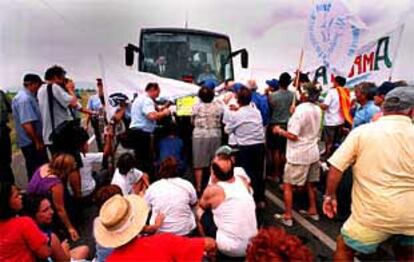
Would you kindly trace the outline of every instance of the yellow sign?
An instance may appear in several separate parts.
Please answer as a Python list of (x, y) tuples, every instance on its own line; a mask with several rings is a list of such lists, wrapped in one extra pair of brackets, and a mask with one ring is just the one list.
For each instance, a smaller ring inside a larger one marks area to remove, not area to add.
[(176, 112), (177, 116), (191, 116), (192, 112), (192, 108), (197, 102), (197, 97), (195, 96), (188, 96), (181, 98), (177, 99), (176, 104)]

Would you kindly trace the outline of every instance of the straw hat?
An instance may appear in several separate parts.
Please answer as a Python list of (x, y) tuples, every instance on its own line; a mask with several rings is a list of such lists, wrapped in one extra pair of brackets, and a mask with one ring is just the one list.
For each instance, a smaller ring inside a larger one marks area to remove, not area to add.
[(124, 245), (138, 235), (145, 225), (149, 211), (149, 209), (145, 201), (142, 197), (135, 195), (129, 195), (124, 197), (120, 195), (115, 195), (106, 201), (100, 209), (99, 216), (94, 223), (94, 233), (96, 240), (101, 246), (109, 248), (115, 248)]

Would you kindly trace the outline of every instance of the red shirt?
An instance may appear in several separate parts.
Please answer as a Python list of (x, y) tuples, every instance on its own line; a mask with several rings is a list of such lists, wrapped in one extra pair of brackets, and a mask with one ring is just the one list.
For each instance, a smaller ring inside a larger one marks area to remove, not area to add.
[(204, 251), (204, 238), (187, 238), (167, 233), (162, 233), (151, 236), (143, 237), (137, 237), (128, 244), (114, 250), (114, 252), (108, 257), (107, 262), (122, 261), (173, 261), (177, 262), (184, 261), (201, 261)]
[(40, 230), (33, 220), (28, 217), (16, 217), (3, 221), (0, 220), (0, 261), (5, 262), (35, 261), (35, 256), (32, 250), (35, 250), (47, 243), (47, 238)]

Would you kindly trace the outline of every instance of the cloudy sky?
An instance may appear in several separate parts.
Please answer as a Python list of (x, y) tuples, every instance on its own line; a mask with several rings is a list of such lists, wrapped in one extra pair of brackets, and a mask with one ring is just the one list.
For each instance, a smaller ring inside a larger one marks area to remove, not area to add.
[[(129, 42), (138, 42), (140, 27), (184, 27), (186, 18), (190, 28), (204, 29), (228, 34), (231, 38), (233, 49), (246, 47), (250, 54), (250, 66), (252, 72), (277, 75), (282, 71), (296, 69), (303, 41), (308, 16), (313, 0), (256, 0), (252, 1), (240, 0), (95, 0), (0, 0), (0, 87), (19, 86), (23, 74), (27, 72), (36, 72), (42, 74), (49, 65), (62, 64), (74, 79), (80, 81), (93, 81), (100, 73), (99, 55), (104, 58), (105, 62), (122, 66), (124, 62), (123, 47)], [(369, 27), (373, 33), (391, 28), (404, 18), (406, 26), (402, 40), (393, 77), (413, 80), (414, 42), (414, 29), (413, 0), (347, 0), (347, 4)]]

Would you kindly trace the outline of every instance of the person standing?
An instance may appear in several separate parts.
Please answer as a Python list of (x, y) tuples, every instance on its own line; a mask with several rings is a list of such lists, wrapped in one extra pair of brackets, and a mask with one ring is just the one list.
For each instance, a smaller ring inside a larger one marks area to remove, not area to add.
[(343, 173), (349, 166), (353, 165), (352, 210), (351, 215), (342, 227), (341, 234), (337, 239), (337, 246), (334, 256), (334, 261), (352, 261), (356, 251), (365, 254), (374, 253), (380, 244), (388, 239), (393, 240), (395, 257), (397, 261), (414, 261), (414, 167), (413, 161), (414, 151), (414, 126), (412, 122), (414, 115), (414, 86), (396, 88), (387, 94), (383, 106), (384, 115), (376, 121), (354, 129), (328, 161), (331, 165), (327, 180), (327, 185), (323, 205), (323, 211), (329, 218), (333, 218), (337, 213), (337, 206), (340, 199), (336, 199), (336, 191)]
[(286, 153), (286, 145), (287, 141), (285, 137), (277, 135), (272, 132), (272, 128), (277, 125), (286, 130), (288, 122), (292, 112), (292, 106), (295, 102), (295, 94), (287, 89), (291, 82), (291, 76), (287, 72), (280, 74), (279, 81), (279, 89), (269, 95), (269, 102), (272, 113), (271, 115), (269, 127), (267, 133), (269, 142), (268, 146), (271, 151), (274, 166), (273, 178), (281, 178), (283, 175), (284, 166), (286, 161), (285, 155)]
[(353, 129), (361, 125), (369, 123), (372, 119), (374, 115), (381, 111), (379, 107), (375, 105), (374, 101), (374, 97), (377, 91), (377, 89), (374, 83), (364, 82), (356, 86), (355, 91), (356, 100), (358, 105), (354, 107), (354, 114)]
[(104, 148), (103, 142), (103, 138), (104, 128), (106, 124), (105, 121), (105, 114), (104, 105), (105, 103), (104, 98), (102, 78), (97, 78), (97, 94), (94, 95), (88, 98), (87, 109), (95, 113), (92, 115), (87, 114), (86, 125), (86, 129), (87, 131), (90, 122), (94, 132), (97, 145), (99, 152), (102, 152)]
[(28, 181), (30, 181), (31, 177), (38, 167), (48, 162), (48, 158), (43, 141), (42, 134), (42, 122), (41, 115), (37, 98), (36, 99), (37, 92), (43, 84), (42, 78), (35, 74), (25, 74), (23, 81), (24, 88), (17, 93), (12, 102), (13, 115), (16, 127), (17, 138), (17, 142), (22, 152), (25, 159)]
[(192, 138), (193, 160), (196, 192), (201, 194), (202, 190), (202, 181), (203, 169), (208, 168), (214, 156), (215, 151), (220, 147), (222, 135), (221, 126), (221, 121), (223, 113), (223, 107), (218, 102), (214, 101), (214, 91), (207, 87), (201, 87), (198, 93), (198, 96), (200, 100), (192, 109), (192, 122), (194, 126)]
[(340, 138), (341, 130), (345, 121), (341, 108), (340, 97), (338, 89), (340, 87), (344, 87), (346, 83), (346, 79), (340, 76), (336, 76), (333, 82), (333, 87), (328, 90), (326, 96), (320, 106), (325, 112), (324, 117), (323, 138), (325, 142), (325, 154), (329, 157), (332, 153), (334, 144), (339, 142)]
[(319, 151), (318, 144), (321, 125), (322, 113), (317, 103), (319, 98), (320, 92), (313, 84), (307, 83), (302, 88), (301, 99), (301, 103), (296, 109), (289, 121), (287, 131), (278, 126), (273, 127), (273, 132), (279, 135), (287, 138), (287, 148), (286, 155), (287, 163), (285, 167), (283, 180), (285, 211), (284, 215), (276, 215), (276, 218), (280, 219), (283, 224), (289, 227), (293, 225), (292, 215), (293, 197), (293, 186), (306, 187), (309, 198), (309, 206), (307, 215), (314, 220), (319, 220), (316, 204), (316, 190), (315, 183), (319, 181)]
[(264, 145), (265, 139), (264, 129), (262, 123), (262, 118), (259, 110), (255, 106), (251, 104), (252, 95), (250, 90), (243, 85), (237, 93), (237, 97), (238, 109), (232, 113), (231, 117), (227, 117), (228, 121), (227, 121), (224, 129), (226, 133), (233, 136), (237, 149), (239, 150), (236, 157), (236, 162), (237, 166), (243, 167), (251, 180), (254, 191), (254, 198), (259, 208), (263, 208), (265, 203), (264, 190), (264, 169), (265, 147)]
[[(55, 65), (46, 70), (45, 75), (45, 80), (49, 83), (40, 88), (37, 96), (39, 101), (39, 105), (42, 121), (43, 132), (42, 132), (44, 144), (48, 147), (52, 154), (63, 149), (59, 148), (56, 148), (55, 142), (50, 139), (51, 135), (56, 128), (65, 121), (73, 120), (73, 117), (70, 112), (70, 108), (75, 108), (78, 106), (77, 102), (77, 98), (73, 90), (65, 90), (65, 78), (66, 72), (62, 67)], [(49, 99), (49, 93), (48, 91), (50, 85), (52, 97)], [(49, 100), (53, 102), (49, 107)]]
[(130, 129), (131, 141), (134, 141), (133, 149), (135, 153), (135, 157), (138, 163), (138, 168), (144, 172), (152, 175), (154, 157), (153, 136), (156, 126), (157, 121), (169, 116), (171, 113), (167, 107), (161, 111), (157, 111), (155, 103), (155, 99), (160, 95), (160, 88), (158, 83), (148, 83), (145, 89), (146, 94), (140, 96), (133, 102), (131, 110), (131, 118)]
[(0, 181), (14, 183), (14, 177), (13, 172), (11, 168), (12, 156), (11, 142), (10, 135), (10, 129), (7, 124), (8, 124), (8, 118), (11, 111), (11, 106), (9, 101), (5, 93), (0, 89), (0, 156), (1, 154), (0, 161)]

